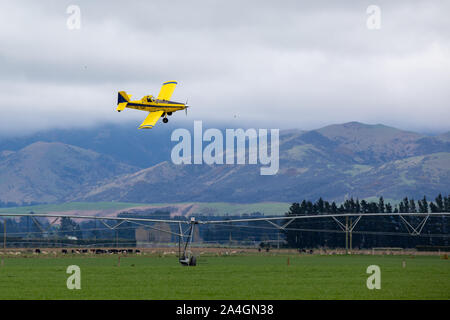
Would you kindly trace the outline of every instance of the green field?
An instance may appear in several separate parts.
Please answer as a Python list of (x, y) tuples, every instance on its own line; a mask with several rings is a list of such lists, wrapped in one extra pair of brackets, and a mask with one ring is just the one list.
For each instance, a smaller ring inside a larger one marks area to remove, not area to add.
[(73, 211), (90, 211), (125, 210), (131, 208), (147, 207), (150, 206), (156, 208), (172, 207), (176, 206), (191, 205), (195, 206), (196, 214), (213, 214), (217, 215), (234, 214), (248, 214), (258, 212), (267, 215), (282, 215), (289, 210), (291, 203), (279, 202), (272, 202), (250, 203), (245, 204), (237, 203), (215, 202), (195, 202), (173, 203), (139, 203), (117, 202), (68, 202), (57, 204), (47, 204), (27, 206), (4, 208), (0, 208), (0, 213), (27, 213), (31, 212), (38, 213), (66, 212)]
[[(200, 256), (197, 267), (183, 267), (178, 264), (176, 257), (169, 257), (150, 255), (122, 257), (119, 268), (117, 255), (99, 256), (88, 256), (70, 255), (63, 257), (0, 257), (4, 261), (0, 267), (0, 299), (450, 299), (450, 261), (441, 259), (437, 256), (417, 256), (413, 258), (406, 256), (329, 256), (263, 255), (227, 256)], [(381, 290), (369, 290), (366, 286), (366, 267), (375, 264), (381, 268)], [(66, 268), (70, 265), (78, 265), (81, 269), (81, 290), (69, 290), (66, 286), (67, 275)], [(401, 267), (403, 259), (406, 263), (406, 268)], [(290, 265), (286, 264), (289, 256)]]
[(133, 207), (137, 207), (146, 206), (146, 204), (138, 203), (114, 202), (66, 202), (68, 203), (52, 204), (47, 204), (27, 206), (14, 207), (6, 208), (0, 208), (0, 213), (28, 213), (30, 212), (39, 213), (64, 212), (76, 210), (78, 211), (101, 210), (121, 210)]

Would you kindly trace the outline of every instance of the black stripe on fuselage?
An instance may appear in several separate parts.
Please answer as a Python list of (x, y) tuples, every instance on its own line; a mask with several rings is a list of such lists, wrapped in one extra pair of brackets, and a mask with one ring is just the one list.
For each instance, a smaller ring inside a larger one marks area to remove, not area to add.
[(163, 100), (156, 99), (156, 102), (159, 103), (173, 104), (184, 105), (183, 103), (173, 101)]
[(155, 105), (151, 105), (140, 103), (134, 103), (130, 102), (126, 105), (129, 106), (138, 106), (154, 108), (169, 108), (184, 107), (184, 104), (176, 102), (170, 101), (164, 101), (160, 100), (161, 102), (162, 103), (167, 104), (171, 104), (175, 106), (167, 106), (159, 105), (161, 106)]
[(127, 106), (128, 108), (144, 110), (153, 109), (156, 111), (163, 109), (164, 109), (168, 112), (176, 111), (184, 109), (183, 106), (184, 105), (172, 106), (158, 106), (142, 104), (132, 103), (128, 103)]

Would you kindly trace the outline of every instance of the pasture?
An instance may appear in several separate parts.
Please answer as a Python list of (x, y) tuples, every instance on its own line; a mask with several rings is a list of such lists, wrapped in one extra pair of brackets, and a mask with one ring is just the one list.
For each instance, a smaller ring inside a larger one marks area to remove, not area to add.
[[(183, 267), (179, 265), (175, 256), (151, 255), (134, 255), (122, 256), (118, 266), (118, 255), (47, 255), (0, 256), (0, 299), (261, 299), (450, 299), (450, 261), (442, 259), (438, 256), (364, 255), (309, 255), (257, 253), (253, 254), (219, 256), (211, 254), (199, 257), (197, 267)], [(369, 290), (366, 286), (366, 281), (369, 276), (366, 272), (368, 265), (378, 265), (381, 270), (381, 290)], [(81, 290), (68, 290), (65, 283), (70, 275), (65, 271), (69, 265), (78, 265), (81, 270)]]

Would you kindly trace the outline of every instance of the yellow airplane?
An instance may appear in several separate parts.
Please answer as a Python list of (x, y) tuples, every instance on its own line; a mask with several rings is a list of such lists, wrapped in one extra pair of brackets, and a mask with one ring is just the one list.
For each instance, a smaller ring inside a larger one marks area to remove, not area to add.
[(118, 92), (118, 105), (116, 110), (119, 112), (124, 110), (126, 108), (148, 111), (150, 113), (139, 127), (139, 129), (152, 129), (160, 117), (163, 117), (163, 122), (166, 123), (168, 122), (167, 116), (171, 116), (173, 112), (185, 109), (187, 115), (187, 108), (189, 107), (187, 103), (182, 103), (171, 101), (169, 101), (177, 84), (177, 81), (168, 81), (163, 83), (160, 91), (156, 99), (151, 95), (144, 96), (141, 100), (130, 101), (131, 96), (124, 91)]

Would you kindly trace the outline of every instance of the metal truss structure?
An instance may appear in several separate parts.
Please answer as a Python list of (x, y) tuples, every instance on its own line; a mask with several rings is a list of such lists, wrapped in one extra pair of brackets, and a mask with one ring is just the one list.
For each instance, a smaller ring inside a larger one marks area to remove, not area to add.
[[(79, 215), (38, 214), (30, 213), (26, 214), (12, 213), (0, 213), (1, 217), (30, 217), (42, 232), (48, 232), (57, 221), (62, 218), (99, 220), (106, 227), (111, 230), (116, 230), (121, 225), (125, 223), (130, 223), (138, 225), (154, 230), (170, 234), (178, 237), (179, 256), (179, 260), (182, 265), (188, 265), (192, 266), (196, 265), (196, 258), (192, 255), (191, 246), (193, 239), (196, 225), (231, 224), (264, 221), (271, 225), (271, 229), (275, 228), (282, 231), (294, 230), (297, 231), (306, 231), (302, 229), (291, 229), (287, 227), (295, 220), (312, 219), (323, 219), (330, 218), (334, 220), (341, 230), (330, 230), (330, 232), (342, 232), (346, 234), (346, 249), (348, 249), (348, 242), (352, 243), (351, 238), (353, 233), (357, 233), (355, 229), (359, 222), (364, 217), (378, 217), (387, 216), (400, 218), (411, 236), (420, 236), (425, 226), (430, 217), (436, 217), (449, 216), (450, 212), (441, 212), (439, 213), (360, 213), (328, 214), (268, 217), (235, 219), (207, 221), (209, 220), (196, 220), (194, 216), (188, 220), (162, 219), (115, 217), (103, 217)], [(165, 223), (178, 225), (178, 232), (161, 229), (148, 224), (149, 223)], [(39, 217), (54, 218), (48, 227), (44, 228), (36, 218)], [(422, 219), (415, 227), (405, 217), (421, 217)], [(339, 220), (339, 218), (345, 218), (345, 223)], [(4, 237), (6, 242), (6, 230), (4, 230)], [(305, 230), (308, 231), (324, 231), (322, 230)], [(236, 227), (243, 227), (245, 226), (233, 225)], [(188, 227), (183, 231), (183, 226)], [(361, 233), (372, 233), (370, 232), (358, 232)], [(109, 224), (114, 221), (116, 224)], [(6, 229), (6, 222), (4, 226)]]

